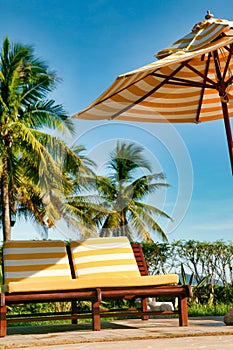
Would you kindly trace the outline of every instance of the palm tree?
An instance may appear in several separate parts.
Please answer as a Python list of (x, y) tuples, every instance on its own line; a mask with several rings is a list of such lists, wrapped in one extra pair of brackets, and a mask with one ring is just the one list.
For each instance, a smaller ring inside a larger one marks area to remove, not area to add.
[[(169, 185), (163, 182), (157, 182), (158, 179), (164, 180), (163, 173), (155, 174), (151, 174), (151, 167), (149, 163), (143, 156), (143, 149), (133, 143), (127, 144), (118, 142), (115, 150), (111, 155), (110, 160), (108, 164), (110, 171), (109, 177), (99, 176), (97, 179), (97, 184), (102, 206), (108, 209), (107, 211), (99, 211), (94, 218), (96, 222), (100, 227), (100, 236), (120, 235), (127, 236), (132, 240), (136, 236), (148, 241), (152, 240), (150, 231), (155, 232), (164, 240), (167, 241), (166, 235), (156, 220), (156, 216), (160, 215), (171, 220), (170, 216), (163, 211), (149, 204), (142, 202), (145, 197), (151, 194), (161, 187)], [(149, 171), (149, 175), (139, 176), (139, 169)]]
[[(56, 213), (52, 193), (66, 194), (72, 191), (72, 179), (66, 176), (64, 169), (64, 159), (71, 158), (76, 170), (81, 163), (80, 158), (60, 139), (42, 131), (45, 127), (48, 130), (55, 130), (63, 134), (73, 133), (73, 126), (71, 119), (67, 117), (62, 105), (56, 105), (54, 101), (47, 98), (48, 94), (54, 90), (59, 80), (54, 72), (50, 72), (46, 64), (35, 57), (31, 47), (15, 43), (10, 43), (7, 37), (3, 40), (2, 52), (0, 58), (0, 161), (1, 203), (3, 240), (11, 240), (11, 214), (19, 209), (23, 212), (32, 212), (38, 222), (45, 224), (45, 217), (49, 223), (56, 219)], [(49, 205), (46, 204), (49, 192)]]
[(85, 238), (92, 236), (97, 236), (95, 221), (93, 219), (93, 212), (100, 210), (100, 206), (96, 202), (96, 194), (94, 193), (96, 189), (96, 176), (94, 172), (95, 162), (82, 154), (85, 149), (82, 145), (76, 145), (71, 149), (79, 157), (80, 163), (77, 167), (77, 161), (74, 162), (73, 157), (68, 154), (64, 162), (64, 167), (67, 177), (72, 178), (72, 190), (66, 194), (61, 207), (62, 208), (61, 215), (62, 217), (70, 227), (75, 228), (76, 235)]

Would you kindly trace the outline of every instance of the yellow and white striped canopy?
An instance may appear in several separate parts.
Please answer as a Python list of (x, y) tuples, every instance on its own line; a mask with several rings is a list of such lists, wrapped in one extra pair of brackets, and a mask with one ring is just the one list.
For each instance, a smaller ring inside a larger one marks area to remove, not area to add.
[(94, 120), (107, 119), (134, 122), (156, 122), (185, 123), (190, 122), (197, 123), (224, 118), (231, 165), (233, 174), (233, 144), (229, 117), (233, 116), (233, 21), (214, 19), (208, 13), (206, 20), (195, 25), (191, 33), (176, 42), (169, 47), (157, 53), (156, 56), (159, 60), (130, 72), (120, 75), (103, 94), (87, 107), (73, 116), (74, 118)]
[[(233, 67), (233, 22), (211, 18), (198, 24), (197, 29), (168, 48), (159, 52), (156, 57), (167, 56), (143, 67), (118, 76), (114, 83), (98, 98), (86, 108), (74, 115), (74, 118), (94, 120), (102, 119), (147, 122), (169, 122), (176, 123), (191, 122), (195, 123), (223, 118), (221, 101), (233, 97), (232, 77)], [(233, 112), (233, 104), (228, 104), (228, 112), (231, 117)], [(222, 95), (221, 99), (218, 94)]]
[(212, 18), (213, 15), (207, 15), (208, 19), (199, 23), (195, 25), (190, 33), (184, 37), (178, 40), (169, 47), (161, 51), (156, 53), (155, 56), (159, 59), (178, 51), (178, 50), (191, 51), (197, 50), (212, 42), (217, 38), (222, 35), (231, 36), (233, 35), (233, 22), (231, 21), (219, 19)]

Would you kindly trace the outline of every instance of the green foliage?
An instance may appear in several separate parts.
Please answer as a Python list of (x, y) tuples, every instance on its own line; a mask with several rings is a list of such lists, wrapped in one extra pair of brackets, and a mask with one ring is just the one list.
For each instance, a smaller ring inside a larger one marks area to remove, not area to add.
[(136, 307), (136, 303), (135, 299), (108, 299), (110, 300), (105, 300), (101, 302), (101, 308), (110, 309), (117, 309), (121, 308), (122, 309), (126, 309), (132, 307)]
[(226, 284), (233, 281), (232, 269), (233, 267), (233, 251), (231, 242), (227, 243), (220, 240), (213, 242), (203, 242), (190, 240), (188, 241), (180, 241), (174, 242), (174, 249), (181, 262), (191, 271), (194, 272), (196, 281), (200, 282), (203, 276), (210, 276), (210, 281), (214, 284)]
[(228, 304), (233, 303), (233, 285), (229, 284), (225, 286), (213, 285), (211, 283), (199, 286), (194, 286), (193, 289), (193, 295), (194, 293), (193, 301), (200, 304), (211, 304), (215, 305), (219, 303), (221, 303)]
[[(171, 272), (179, 274), (181, 279), (187, 282), (187, 276), (188, 274), (192, 279), (192, 283), (188, 282), (191, 284), (195, 282), (197, 284), (203, 281), (203, 277), (208, 276), (208, 281), (213, 284), (226, 285), (233, 282), (233, 243), (220, 241), (212, 242), (202, 242), (191, 240), (187, 241), (174, 241), (170, 243), (141, 242), (146, 262), (148, 266), (150, 274), (156, 274), (168, 272)], [(183, 274), (185, 270), (186, 275)]]
[[(98, 176), (96, 183), (99, 196), (99, 201), (104, 210), (96, 213), (95, 220), (97, 225), (100, 229), (99, 236), (126, 236), (132, 239), (139, 238), (147, 241), (151, 241), (151, 232), (157, 234), (162, 240), (167, 241), (167, 237), (163, 230), (159, 225), (157, 221), (158, 215), (168, 219), (172, 219), (165, 212), (155, 207), (144, 202), (144, 198), (151, 194), (156, 192), (159, 188), (169, 186), (163, 181), (165, 176), (161, 173), (152, 175), (149, 163), (144, 157), (142, 148), (133, 143), (126, 144), (118, 142), (115, 150), (111, 153), (108, 165), (109, 173), (108, 177)], [(146, 171), (149, 175), (140, 176), (141, 170)]]
[(194, 317), (213, 316), (224, 316), (227, 311), (228, 311), (231, 306), (232, 308), (232, 304), (218, 303), (214, 305), (202, 304), (192, 303), (194, 304), (189, 305), (188, 307), (188, 311), (189, 317)]
[(187, 276), (185, 271), (184, 268), (183, 264), (181, 264), (181, 274), (179, 283), (182, 284), (187, 284), (191, 285), (193, 284), (194, 272), (192, 272), (191, 277), (190, 275), (189, 280), (187, 280)]
[[(83, 214), (74, 210), (68, 201), (87, 181), (85, 175), (93, 175), (89, 168), (94, 163), (79, 154), (85, 149), (77, 145), (72, 150), (64, 141), (64, 137), (70, 137), (74, 132), (74, 126), (72, 120), (66, 113), (62, 105), (56, 104), (54, 100), (49, 99), (49, 95), (56, 87), (60, 80), (49, 68), (45, 62), (37, 58), (32, 47), (10, 42), (7, 36), (3, 42), (0, 58), (0, 190), (2, 199), (0, 205), (0, 216), (2, 223), (4, 241), (11, 239), (12, 214), (18, 218), (23, 217), (27, 220), (30, 219), (40, 225), (46, 230), (54, 225), (57, 220), (63, 219), (83, 233), (87, 225), (80, 225), (87, 219)], [(90, 227), (92, 222), (88, 222)], [(51, 135), (55, 132), (56, 136)]]
[(12, 305), (7, 307), (8, 309), (8, 313), (11, 314), (31, 314), (51, 312), (55, 312), (57, 311), (56, 306), (56, 304), (51, 302), (52, 303), (36, 303), (20, 304)]
[(150, 274), (155, 274), (166, 273), (167, 269), (169, 270), (168, 265), (167, 267), (167, 262), (172, 253), (171, 245), (168, 243), (159, 243), (142, 241), (141, 243), (146, 263)]
[(227, 284), (226, 286), (222, 286), (216, 285), (214, 287), (215, 300), (220, 301), (227, 304), (233, 303), (233, 285), (231, 284)]

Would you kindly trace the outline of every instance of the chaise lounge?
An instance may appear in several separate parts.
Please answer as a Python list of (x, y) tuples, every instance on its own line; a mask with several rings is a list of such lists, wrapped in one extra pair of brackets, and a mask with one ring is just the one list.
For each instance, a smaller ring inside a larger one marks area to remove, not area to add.
[[(150, 315), (175, 314), (179, 315), (179, 326), (188, 326), (187, 297), (193, 296), (190, 286), (178, 284), (178, 278), (177, 274), (157, 275), (149, 276), (140, 244), (131, 244), (126, 237), (115, 237), (113, 238), (92, 238), (81, 241), (72, 241), (67, 245), (61, 241), (13, 241), (5, 242), (3, 246), (3, 281), (0, 304), (0, 336), (5, 337), (8, 323), (50, 320), (63, 320), (68, 319), (75, 323), (80, 319), (92, 318), (92, 329), (96, 331), (101, 329), (101, 317), (132, 317), (139, 316), (146, 321)], [(21, 304), (52, 301), (69, 301), (73, 304), (71, 311), (67, 313), (25, 315), (9, 315), (6, 308), (13, 304)], [(148, 311), (147, 304), (147, 297), (167, 297), (178, 298), (178, 310), (161, 312), (155, 311)], [(133, 299), (138, 297), (142, 300), (140, 309), (117, 309), (104, 310), (100, 308), (101, 301), (108, 299)], [(90, 313), (78, 313), (77, 302), (81, 300), (91, 301), (92, 309)]]

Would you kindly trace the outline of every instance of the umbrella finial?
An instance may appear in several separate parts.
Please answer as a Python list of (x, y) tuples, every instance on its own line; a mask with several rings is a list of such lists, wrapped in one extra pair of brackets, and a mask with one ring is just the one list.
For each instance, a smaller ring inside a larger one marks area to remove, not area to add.
[(207, 16), (206, 14), (205, 19), (207, 19), (207, 20), (212, 18), (215, 16), (209, 12), (211, 11), (209, 10), (207, 10)]

